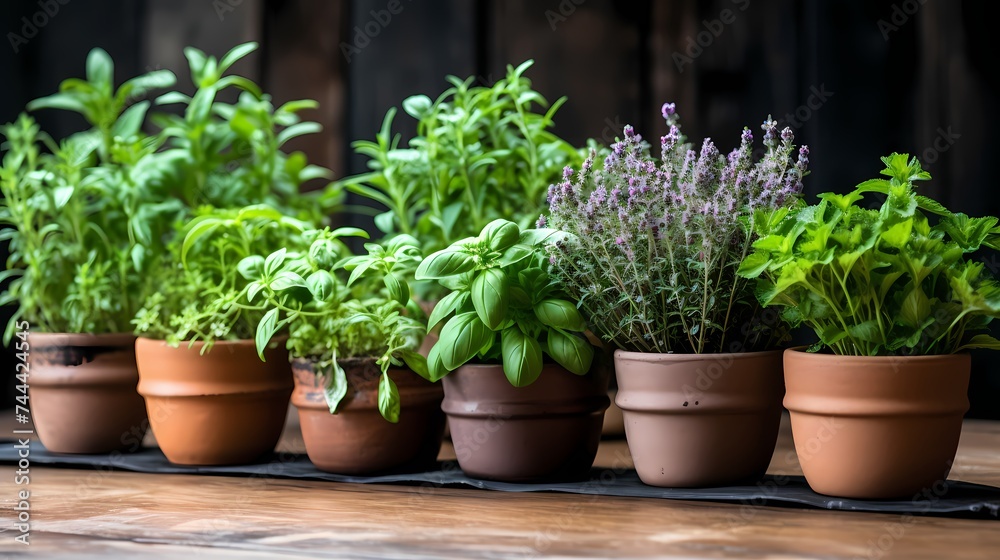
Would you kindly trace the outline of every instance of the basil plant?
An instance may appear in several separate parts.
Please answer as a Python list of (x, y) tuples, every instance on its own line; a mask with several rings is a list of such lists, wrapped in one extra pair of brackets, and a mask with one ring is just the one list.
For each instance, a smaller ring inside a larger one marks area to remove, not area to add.
[(520, 229), (517, 224), (500, 218), (489, 223), (478, 236), (458, 241), (426, 258), (416, 270), (417, 280), (436, 280), (451, 292), (436, 305), (428, 321), (431, 330), (444, 320), (439, 339), (427, 356), (429, 379), (437, 380), (468, 362), (500, 363), (509, 382), (516, 387), (528, 386), (539, 377), (546, 356), (576, 375), (588, 374), (594, 354), (593, 348), (583, 335), (586, 325), (576, 306), (566, 299), (561, 287), (548, 272), (549, 262), (541, 243), (564, 234), (551, 229)]

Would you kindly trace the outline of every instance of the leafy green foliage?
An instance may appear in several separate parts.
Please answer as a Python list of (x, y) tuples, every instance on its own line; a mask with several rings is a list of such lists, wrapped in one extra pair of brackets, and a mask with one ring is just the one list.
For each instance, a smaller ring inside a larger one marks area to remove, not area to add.
[(581, 334), (585, 329), (583, 318), (573, 304), (565, 300), (561, 288), (547, 273), (547, 259), (541, 245), (547, 240), (561, 237), (555, 230), (522, 230), (514, 223), (499, 219), (488, 224), (477, 237), (462, 240), (427, 257), (416, 270), (416, 279), (435, 280), (452, 291), (437, 304), (429, 320), (430, 329), (445, 320), (438, 340), (428, 356), (429, 379), (436, 380), (470, 361), (500, 362), (511, 385), (519, 387), (530, 385), (540, 376), (545, 355), (577, 375), (587, 375), (593, 358), (593, 349)]
[[(782, 317), (792, 325), (807, 324), (818, 335), (821, 344), (837, 354), (873, 356), (947, 354), (974, 347), (1000, 348), (1000, 342), (985, 334), (967, 335), (984, 330), (1000, 312), (1000, 284), (983, 271), (983, 264), (964, 257), (982, 248), (1000, 249), (1000, 228), (996, 217), (973, 218), (949, 211), (937, 202), (916, 194), (914, 182), (930, 179), (916, 158), (896, 153), (882, 159), (886, 167), (881, 173), (888, 177), (865, 181), (848, 194), (823, 193), (820, 204), (756, 214), (755, 221), (762, 235), (740, 267), (740, 275), (759, 279), (758, 298), (763, 305), (782, 306)], [(870, 192), (886, 197), (878, 210), (860, 205)]]
[(106, 52), (96, 48), (87, 59), (87, 79), (66, 79), (57, 94), (31, 102), (29, 109), (57, 108), (81, 113), (92, 127), (56, 143), (27, 114), (0, 129), (6, 139), (0, 177), (0, 225), (12, 226), (0, 234), (10, 241), (11, 254), (2, 277), (16, 276), (0, 299), (3, 304), (17, 302), (19, 306), (6, 330), (5, 340), (10, 340), (15, 322), (26, 318), (38, 331), (100, 333), (127, 332), (132, 314), (156, 287), (147, 274), (159, 265), (158, 237), (171, 230), (171, 224), (183, 211), (180, 203), (162, 195), (154, 184), (160, 175), (155, 152), (161, 141), (140, 130), (150, 103), (133, 101), (150, 90), (173, 85), (174, 75), (167, 71), (156, 71), (129, 80), (116, 89), (112, 81), (113, 65)]
[(564, 97), (550, 105), (523, 75), (533, 62), (529, 60), (516, 68), (508, 66), (507, 76), (491, 86), (473, 86), (474, 78), (463, 80), (449, 75), (450, 88), (433, 101), (422, 94), (405, 99), (402, 109), (417, 121), (417, 136), (409, 140), (407, 147), (400, 147), (401, 137), (390, 132), (396, 109), (389, 110), (375, 141), (354, 141), (355, 152), (368, 157), (371, 172), (344, 179), (343, 186), (384, 206), (387, 210), (374, 219), (378, 228), (390, 236), (402, 233), (417, 238), (424, 254), (435, 252), (460, 239), (477, 235), (488, 223), (500, 217), (519, 216), (519, 227), (526, 227), (536, 219), (543, 206), (547, 187), (557, 180), (564, 165), (578, 164), (582, 159), (577, 150), (550, 132), (555, 112), (565, 101)]
[[(173, 346), (185, 342), (205, 341), (204, 351), (209, 351), (215, 340), (243, 340), (253, 338), (261, 323), (277, 324), (275, 314), (268, 314), (261, 305), (252, 305), (249, 295), (260, 290), (247, 278), (262, 275), (270, 282), (281, 283), (288, 289), (308, 293), (304, 281), (295, 275), (278, 273), (287, 257), (283, 247), (303, 244), (305, 232), (313, 227), (308, 223), (282, 215), (278, 210), (262, 205), (236, 209), (202, 209), (197, 216), (184, 226), (168, 247), (169, 258), (157, 273), (158, 290), (148, 298), (133, 320), (137, 334), (164, 339)], [(276, 250), (266, 262), (256, 255)]]
[(266, 257), (245, 257), (240, 267), (249, 283), (246, 287), (247, 298), (268, 310), (257, 325), (256, 340), (262, 359), (265, 346), (279, 333), (288, 331), (288, 347), (292, 357), (311, 360), (326, 382), (325, 393), (330, 412), (334, 413), (347, 391), (346, 374), (338, 363), (339, 359), (362, 358), (373, 359), (383, 372), (379, 386), (378, 408), (386, 420), (397, 423), (400, 412), (400, 399), (395, 383), (389, 378), (389, 368), (405, 365), (424, 377), (428, 376), (426, 361), (418, 352), (426, 327), (420, 308), (410, 299), (408, 286), (421, 257), (415, 240), (408, 236), (398, 236), (383, 244), (367, 243), (365, 255), (352, 256), (342, 239), (346, 237), (368, 237), (364, 231), (353, 228), (325, 229), (305, 232), (302, 251), (277, 250)]

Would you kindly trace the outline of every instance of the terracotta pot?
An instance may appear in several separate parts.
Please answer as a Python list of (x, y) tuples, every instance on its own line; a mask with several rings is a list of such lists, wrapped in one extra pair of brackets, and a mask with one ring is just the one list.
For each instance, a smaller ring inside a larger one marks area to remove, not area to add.
[(755, 481), (765, 474), (776, 445), (783, 393), (781, 351), (701, 355), (641, 353), (617, 350), (615, 354), (616, 373), (619, 386), (616, 402), (623, 411), (627, 441), (639, 477), (645, 484), (664, 487), (712, 487)]
[(140, 382), (137, 389), (145, 399), (152, 430), (163, 453), (171, 463), (190, 465), (221, 465), (249, 463), (263, 458), (273, 450), (282, 431), (293, 386), (287, 352), (283, 343), (265, 352), (266, 363), (259, 359), (253, 341), (216, 342), (208, 353), (200, 354), (203, 344), (199, 342), (189, 348), (185, 341), (176, 349), (163, 341), (141, 338), (135, 343)]
[(347, 376), (348, 390), (336, 414), (330, 414), (324, 395), (324, 378), (316, 375), (313, 362), (299, 359), (291, 363), (296, 383), (291, 402), (298, 408), (303, 438), (309, 458), (319, 470), (341, 474), (373, 474), (389, 472), (412, 472), (433, 468), (441, 447), (444, 416), (440, 409), (443, 391), (440, 385), (430, 383), (408, 369), (390, 369), (389, 376), (396, 384), (400, 395), (401, 409), (399, 423), (393, 424), (384, 419), (378, 411), (378, 388), (381, 371), (373, 359), (340, 360), (340, 364)]
[(63, 334), (33, 333), (28, 336), (29, 356), (29, 406), (37, 434), (47, 449), (51, 452), (93, 454), (122, 450), (134, 451), (139, 449), (148, 425), (142, 399), (136, 391), (138, 380), (134, 347), (135, 337), (129, 334)]
[(443, 378), (445, 398), (442, 407), (448, 417), (458, 462), (465, 473), (476, 478), (504, 481), (578, 480), (586, 478), (594, 461), (600, 438), (604, 412), (608, 408), (607, 377), (598, 375), (576, 376), (558, 365), (546, 364), (538, 380), (526, 387), (518, 388), (511, 386), (499, 365), (465, 365)]
[(972, 358), (966, 354), (908, 357), (860, 357), (810, 353), (790, 348), (784, 355), (787, 394), (783, 403), (789, 409), (794, 443), (804, 475), (812, 489), (820, 494), (859, 499), (910, 498), (946, 480), (958, 446), (964, 413), (970, 408), (967, 395)]

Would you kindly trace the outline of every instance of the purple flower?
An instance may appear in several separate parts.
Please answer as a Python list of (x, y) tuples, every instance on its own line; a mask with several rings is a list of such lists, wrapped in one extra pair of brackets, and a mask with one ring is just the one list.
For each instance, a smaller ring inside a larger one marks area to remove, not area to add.
[(545, 228), (547, 222), (546, 217), (544, 214), (540, 215), (536, 223), (536, 227), (539, 228)]
[(675, 103), (664, 103), (661, 109), (661, 113), (664, 119), (668, 119), (676, 113), (676, 107)]
[(565, 166), (563, 170), (563, 175), (564, 179), (570, 179), (572, 176), (574, 172), (571, 166)]
[(635, 131), (633, 126), (631, 125), (626, 125), (624, 128), (624, 133), (626, 138), (631, 138), (635, 137)]

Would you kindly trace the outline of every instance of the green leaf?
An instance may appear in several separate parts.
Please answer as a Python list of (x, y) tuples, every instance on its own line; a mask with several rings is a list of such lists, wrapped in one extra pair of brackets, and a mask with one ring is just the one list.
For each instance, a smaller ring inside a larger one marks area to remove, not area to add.
[(442, 358), (440, 341), (434, 344), (428, 354), (427, 361), (428, 380), (432, 382), (436, 382), (448, 374), (451, 371), (444, 366)]
[(219, 63), (218, 70), (220, 74), (225, 73), (234, 63), (243, 58), (258, 48), (258, 44), (255, 42), (248, 42), (234, 47), (227, 53), (222, 58)]
[(344, 371), (337, 360), (337, 355), (334, 350), (330, 371), (325, 373), (324, 396), (330, 413), (335, 414), (340, 403), (346, 395), (348, 390), (347, 377)]
[(744, 278), (756, 278), (765, 271), (772, 262), (772, 260), (765, 252), (756, 252), (748, 255), (741, 263), (737, 271), (737, 275)]
[(568, 301), (559, 299), (548, 299), (540, 302), (534, 306), (534, 312), (537, 317), (544, 325), (555, 328), (578, 332), (582, 332), (586, 330), (586, 325), (584, 320), (578, 309), (573, 304)]
[(448, 248), (432, 254), (421, 262), (416, 271), (415, 279), (422, 280), (438, 279), (456, 275), (474, 270), (476, 266), (473, 256), (464, 251)]
[(553, 243), (558, 241), (566, 237), (567, 233), (554, 229), (542, 228), (532, 229), (523, 230), (520, 234), (518, 243), (534, 247), (546, 242)]
[(391, 273), (387, 273), (384, 278), (384, 282), (390, 297), (402, 305), (404, 305), (410, 300), (409, 288), (406, 282), (400, 281), (398, 277)]
[(449, 371), (456, 369), (476, 356), (479, 352), (492, 338), (494, 334), (479, 318), (476, 312), (466, 312), (455, 316), (448, 321), (442, 329), (439, 340), (435, 345), (434, 349), (440, 348), (440, 356), (441, 364)]
[(187, 232), (182, 243), (181, 256), (182, 263), (186, 266), (187, 256), (190, 250), (198, 240), (212, 232), (220, 226), (220, 222), (213, 219), (199, 222)]
[(258, 255), (251, 255), (240, 260), (237, 266), (237, 270), (244, 279), (249, 280), (255, 280), (260, 277), (263, 271), (265, 260), (264, 258)]
[(89, 54), (86, 63), (86, 69), (87, 81), (98, 87), (104, 92), (109, 95), (113, 88), (113, 80), (114, 66), (111, 58), (106, 51), (100, 48), (93, 48)]
[(28, 103), (27, 108), (30, 112), (46, 108), (67, 110), (87, 115), (87, 108), (81, 101), (74, 97), (66, 94), (54, 94), (49, 96), (36, 99)]
[(399, 349), (399, 353), (404, 362), (411, 370), (429, 381), (432, 381), (428, 369), (428, 361), (424, 356), (417, 352), (408, 348)]
[(275, 307), (266, 312), (257, 327), (255, 335), (255, 342), (259, 357), (262, 361), (266, 361), (264, 357), (264, 353), (269, 342), (276, 332), (278, 327), (278, 316), (279, 310)]
[(956, 349), (956, 352), (969, 349), (983, 348), (984, 349), (1000, 350), (1000, 341), (990, 335), (982, 334), (977, 334), (970, 339), (969, 342)]
[(283, 129), (277, 136), (277, 142), (280, 147), (290, 140), (297, 137), (321, 132), (322, 126), (314, 122), (301, 122)]
[(143, 101), (128, 108), (117, 120), (112, 128), (112, 134), (126, 138), (130, 137), (138, 133), (144, 121), (146, 113), (150, 105), (150, 101)]
[(271, 288), (276, 291), (285, 291), (294, 288), (308, 288), (306, 281), (298, 273), (288, 270), (283, 270), (276, 275), (270, 284)]
[(391, 423), (398, 423), (400, 414), (400, 399), (396, 384), (392, 381), (387, 372), (384, 372), (379, 383), (378, 402), (379, 410), (382, 416)]
[(409, 115), (419, 120), (423, 118), (431, 108), (433, 103), (429, 97), (425, 95), (415, 95), (405, 99), (402, 104), (403, 110)]
[(310, 292), (316, 300), (323, 302), (327, 301), (331, 297), (335, 291), (336, 282), (332, 274), (325, 270), (320, 269), (311, 273), (306, 280), (306, 284)]
[(886, 243), (893, 247), (898, 248), (904, 247), (911, 237), (913, 222), (912, 218), (902, 221), (892, 226), (881, 234), (881, 239)]
[(433, 308), (429, 317), (427, 326), (428, 332), (434, 329), (438, 323), (464, 304), (469, 296), (468, 292), (462, 291), (455, 291), (450, 293), (440, 300)]
[(549, 329), (547, 338), (548, 354), (558, 363), (568, 370), (577, 375), (584, 375), (588, 373), (593, 360), (594, 352), (593, 347), (582, 337), (566, 333), (558, 329)]
[(516, 387), (522, 387), (527, 386), (536, 381), (542, 370), (542, 351), (539, 342), (531, 337), (526, 336), (516, 324), (502, 331), (501, 338), (502, 365), (505, 375), (511, 384)]
[(282, 248), (272, 253), (266, 257), (264, 265), (264, 274), (268, 277), (274, 277), (286, 259), (287, 249)]
[(488, 269), (481, 272), (476, 276), (471, 285), (471, 298), (477, 314), (484, 324), (492, 330), (498, 329), (506, 318), (507, 314), (510, 290), (508, 277), (501, 269)]
[(485, 241), (492, 250), (502, 252), (518, 242), (520, 231), (517, 225), (507, 220), (502, 219), (498, 219), (489, 223), (482, 231), (479, 237)]
[(497, 263), (501, 267), (508, 267), (534, 255), (535, 253), (535, 249), (529, 245), (515, 244), (506, 249)]

